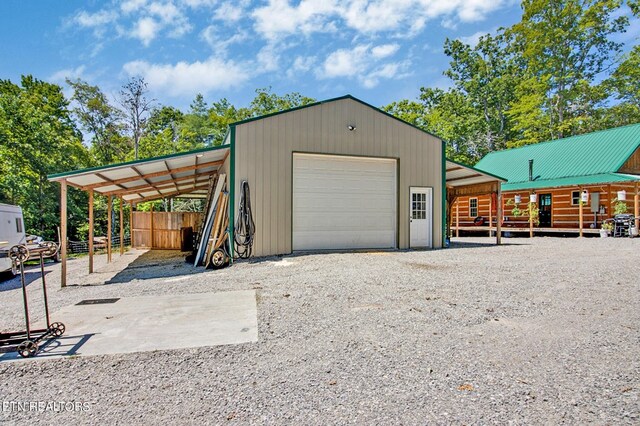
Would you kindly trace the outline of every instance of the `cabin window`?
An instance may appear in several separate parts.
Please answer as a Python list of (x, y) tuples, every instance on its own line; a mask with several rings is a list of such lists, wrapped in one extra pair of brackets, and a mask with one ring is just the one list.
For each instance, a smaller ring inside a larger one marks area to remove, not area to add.
[(571, 194), (571, 204), (572, 206), (576, 206), (579, 205), (581, 197), (580, 191), (572, 191)]
[(16, 227), (17, 233), (22, 233), (23, 231), (22, 221), (21, 218), (17, 218), (15, 219), (16, 223)]
[(474, 218), (478, 216), (478, 199), (476, 198), (470, 198), (469, 201), (469, 217), (470, 217)]

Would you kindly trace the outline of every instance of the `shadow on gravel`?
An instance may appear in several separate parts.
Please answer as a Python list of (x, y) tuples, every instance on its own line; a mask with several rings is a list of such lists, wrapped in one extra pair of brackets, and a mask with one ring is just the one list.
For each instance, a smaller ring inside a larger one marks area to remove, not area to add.
[[(13, 290), (21, 288), (21, 282), (19, 273), (16, 277), (11, 277), (11, 273), (7, 272), (0, 277), (0, 292)], [(28, 267), (25, 271), (25, 284), (28, 285), (35, 281), (40, 281), (40, 267), (38, 266), (36, 267)], [(51, 271), (45, 271), (45, 281), (47, 276)]]
[(19, 356), (14, 347), (6, 347), (2, 349), (4, 353), (0, 353), (0, 362), (22, 360), (54, 358), (66, 356), (72, 356), (77, 355), (82, 346), (88, 342), (91, 337), (96, 335), (91, 333), (87, 334), (65, 336), (55, 339), (50, 339), (40, 343), (38, 352), (34, 358), (23, 358)]
[(206, 271), (207, 269), (203, 267), (194, 267), (192, 263), (188, 263), (184, 260), (188, 253), (183, 253), (173, 250), (150, 250), (138, 257), (125, 268), (109, 280), (104, 284), (114, 284), (131, 282), (133, 280), (141, 280), (161, 278), (167, 278), (201, 273)]
[[(495, 243), (473, 242), (456, 241), (452, 241), (449, 248), (445, 250), (458, 249), (472, 248), (489, 247), (495, 247), (496, 245)], [(527, 243), (505, 243), (503, 239), (501, 246), (513, 246), (530, 245)]]

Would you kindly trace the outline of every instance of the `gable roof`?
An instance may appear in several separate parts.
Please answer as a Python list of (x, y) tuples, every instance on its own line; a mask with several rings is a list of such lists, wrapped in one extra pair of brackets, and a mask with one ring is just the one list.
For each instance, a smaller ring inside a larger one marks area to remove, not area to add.
[[(527, 189), (639, 180), (640, 176), (617, 173), (627, 160), (640, 146), (640, 123), (531, 145), (524, 147), (489, 153), (476, 165), (478, 169), (504, 177), (510, 182), (502, 185), (503, 190)], [(529, 162), (533, 159), (533, 181), (529, 181)]]
[(236, 126), (251, 122), (260, 120), (279, 115), (324, 104), (330, 103), (343, 100), (351, 100), (361, 104), (404, 124), (436, 138), (442, 140), (440, 137), (426, 130), (404, 120), (390, 113), (348, 94), (342, 96), (319, 101), (291, 108), (254, 117), (250, 117), (246, 119), (230, 123), (229, 126)]

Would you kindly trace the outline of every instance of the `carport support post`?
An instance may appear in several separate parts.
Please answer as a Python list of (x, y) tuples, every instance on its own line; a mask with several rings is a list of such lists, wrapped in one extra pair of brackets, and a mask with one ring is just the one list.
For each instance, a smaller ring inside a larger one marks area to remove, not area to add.
[(61, 287), (66, 287), (67, 267), (67, 196), (67, 182), (65, 178), (61, 182), (60, 219), (61, 219), (60, 226), (60, 241), (61, 263)]
[(129, 217), (130, 237), (130, 243), (132, 250), (134, 246), (134, 241), (133, 222), (133, 211), (134, 207), (133, 205), (133, 201), (130, 201), (130, 213)]
[(150, 205), (150, 248), (153, 248), (154, 238), (154, 211), (154, 206), (152, 202)]
[(501, 185), (499, 181), (497, 184), (498, 188), (497, 189), (497, 203), (496, 210), (497, 208), (496, 217), (496, 244), (501, 246), (501, 226), (503, 213), (502, 210), (502, 198)]
[(583, 237), (583, 209), (582, 194), (583, 188), (579, 187), (580, 200), (579, 203), (579, 237)]
[(89, 193), (89, 204), (88, 209), (89, 219), (88, 240), (89, 262), (89, 274), (94, 272), (94, 224), (94, 190), (90, 188)]
[(108, 196), (107, 211), (108, 218), (107, 223), (107, 262), (110, 263), (111, 261), (111, 246), (112, 224), (112, 196), (110, 195)]
[(120, 205), (120, 255), (122, 256), (124, 253), (124, 223), (123, 225), (124, 217), (123, 204), (123, 200), (122, 195), (119, 199)]

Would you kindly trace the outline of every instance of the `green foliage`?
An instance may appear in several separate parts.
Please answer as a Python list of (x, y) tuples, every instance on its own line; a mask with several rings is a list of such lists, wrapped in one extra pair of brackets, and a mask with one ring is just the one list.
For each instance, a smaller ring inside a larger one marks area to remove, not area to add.
[(512, 216), (517, 217), (523, 217), (532, 218), (535, 225), (539, 225), (539, 209), (536, 203), (531, 202), (527, 203), (527, 209), (521, 209), (518, 204), (512, 199), (510, 199), (504, 204), (508, 207), (512, 207), (511, 212)]
[(125, 161), (132, 146), (130, 139), (124, 135), (123, 112), (111, 105), (102, 91), (96, 86), (92, 86), (79, 79), (74, 81), (67, 79), (67, 83), (74, 91), (72, 98), (75, 104), (73, 111), (77, 120), (85, 132), (91, 136), (91, 153), (97, 164), (102, 165)]
[[(22, 76), (20, 87), (8, 80), (0, 80), (0, 174), (4, 177), (0, 181), (0, 202), (22, 206), (27, 233), (40, 234), (47, 239), (56, 239), (56, 229), (59, 206), (59, 185), (48, 181), (46, 175), (85, 167), (89, 162), (89, 154), (81, 141), (81, 136), (75, 126), (68, 108), (68, 103), (59, 86), (44, 82), (29, 76)], [(69, 224), (70, 234), (74, 234), (82, 220), (80, 204), (86, 203), (86, 194), (71, 190), (69, 194)]]
[[(423, 87), (418, 101), (401, 100), (384, 107), (386, 111), (441, 137), (447, 142), (447, 155), (458, 161), (474, 163), (489, 152), (609, 128), (640, 121), (640, 51), (637, 45), (620, 60), (623, 46), (615, 37), (627, 27), (628, 19), (621, 10), (622, 0), (524, 0), (522, 20), (511, 27), (499, 29), (495, 35), (486, 34), (473, 46), (457, 40), (445, 40), (444, 51), (450, 58), (449, 67), (444, 73), (451, 81), (451, 87), (445, 90)], [(629, 0), (627, 4), (637, 17), (640, 10), (639, 1)]]
[(615, 197), (613, 200), (613, 214), (615, 215), (624, 214), (628, 212), (628, 207), (626, 202), (624, 201), (619, 200)]

